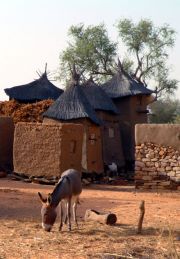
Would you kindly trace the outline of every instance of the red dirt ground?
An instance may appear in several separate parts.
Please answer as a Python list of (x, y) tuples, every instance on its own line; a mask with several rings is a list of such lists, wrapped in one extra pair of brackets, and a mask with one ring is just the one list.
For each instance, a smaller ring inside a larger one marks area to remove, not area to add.
[[(41, 224), (40, 210), (41, 206), (37, 193), (39, 191), (46, 194), (52, 191), (53, 186), (47, 186), (13, 181), (6, 179), (0, 179), (0, 259), (30, 259), (83, 258), (103, 258), (107, 259), (118, 258), (150, 258), (154, 259), (167, 258), (177, 258), (180, 251), (180, 193), (176, 192), (160, 192), (162, 193), (135, 191), (134, 186), (92, 185), (88, 187), (84, 187), (78, 209), (78, 216), (80, 224), (79, 230), (73, 226), (73, 230), (69, 233), (65, 225), (62, 232), (58, 232), (58, 220), (50, 233), (43, 231)], [(96, 210), (116, 213), (118, 220), (116, 226), (106, 226), (98, 223), (84, 222), (84, 216), (86, 209), (96, 209)], [(136, 234), (137, 225), (139, 213), (139, 205), (141, 200), (145, 200), (146, 211), (143, 226), (143, 231), (141, 235)]]

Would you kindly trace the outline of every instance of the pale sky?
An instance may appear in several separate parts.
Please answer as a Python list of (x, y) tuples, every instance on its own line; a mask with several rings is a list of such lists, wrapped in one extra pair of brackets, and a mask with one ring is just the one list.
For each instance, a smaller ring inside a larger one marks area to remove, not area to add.
[[(131, 18), (134, 22), (138, 22), (142, 18), (148, 18), (152, 20), (156, 26), (160, 26), (166, 23), (176, 30), (177, 34), (176, 39), (176, 44), (174, 48), (170, 53), (170, 57), (169, 64), (172, 65), (172, 77), (180, 81), (180, 0), (0, 0), (0, 100), (8, 99), (3, 89), (5, 88), (28, 83), (39, 77), (36, 72), (38, 70), (44, 71), (46, 61), (48, 65), (48, 70), (52, 72), (57, 70), (59, 65), (59, 54), (67, 45), (67, 36), (68, 28), (72, 25), (76, 25), (80, 23), (87, 25), (95, 25), (104, 22), (108, 30), (110, 36), (113, 40), (117, 40), (117, 31), (114, 25), (117, 20), (124, 18)], [(175, 97), (180, 99), (180, 88)], [(60, 86), (59, 82), (53, 82), (55, 85)]]

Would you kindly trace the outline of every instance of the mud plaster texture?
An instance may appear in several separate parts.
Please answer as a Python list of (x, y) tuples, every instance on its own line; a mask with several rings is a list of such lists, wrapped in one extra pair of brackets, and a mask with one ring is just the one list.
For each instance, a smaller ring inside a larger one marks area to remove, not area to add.
[(46, 176), (44, 177), (60, 176), (62, 172), (69, 168), (73, 168), (77, 170), (81, 170), (82, 147), (83, 133), (83, 129), (81, 125), (68, 124), (50, 125), (43, 124), (39, 123), (18, 123), (15, 127), (13, 157), (14, 155), (14, 171), (18, 173), (23, 173), (29, 176)]
[(44, 118), (43, 123), (45, 123), (51, 125), (58, 125), (62, 123), (68, 125), (68, 124), (73, 125), (75, 125), (80, 124), (83, 128), (83, 133), (82, 154), (82, 159), (81, 157), (82, 163), (82, 171), (89, 173), (95, 172), (98, 173), (102, 173), (104, 168), (103, 167), (103, 163), (102, 144), (102, 140), (101, 131), (100, 127), (93, 123), (88, 119), (87, 118), (83, 118), (71, 120), (72, 124), (71, 124), (67, 121), (63, 121), (56, 120), (49, 118)]
[(147, 143), (154, 143), (160, 145), (168, 146), (172, 147), (177, 150), (180, 151), (180, 124), (172, 124), (174, 125), (168, 124), (137, 124), (135, 127), (135, 137), (136, 145), (138, 145), (146, 142)]

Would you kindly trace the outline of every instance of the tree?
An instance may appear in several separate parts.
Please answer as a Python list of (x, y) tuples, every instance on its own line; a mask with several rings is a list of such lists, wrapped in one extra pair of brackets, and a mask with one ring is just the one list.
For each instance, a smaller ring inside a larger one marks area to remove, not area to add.
[(73, 64), (76, 64), (76, 69), (80, 74), (83, 81), (92, 75), (96, 78), (94, 79), (101, 81), (105, 77), (112, 75), (114, 70), (114, 66), (115, 62), (114, 61), (117, 54), (117, 44), (111, 41), (108, 36), (107, 31), (103, 23), (97, 26), (88, 26), (87, 28), (82, 24), (75, 26), (71, 26), (69, 30), (69, 35), (72, 40), (68, 43), (68, 47), (60, 54), (60, 65), (61, 71), (60, 75), (61, 79), (64, 75), (68, 80), (73, 69)]
[(117, 24), (117, 28), (120, 40), (116, 42), (111, 41), (104, 24), (102, 24), (95, 26), (88, 26), (86, 27), (82, 24), (75, 26), (70, 26), (69, 33), (70, 40), (67, 47), (60, 55), (60, 73), (59, 77), (62, 79), (70, 79), (73, 65), (75, 62), (77, 71), (81, 74), (81, 80), (86, 80), (91, 74), (96, 82), (105, 82), (114, 73), (117, 68), (116, 63), (118, 59), (118, 45), (124, 44), (127, 48), (126, 53), (121, 61), (124, 70), (129, 73), (138, 80), (144, 83), (145, 86), (149, 85), (153, 85), (157, 93), (157, 97), (167, 94), (173, 94), (177, 88), (178, 82), (177, 80), (169, 78), (170, 70), (167, 65), (168, 55), (169, 57), (168, 50), (174, 46), (175, 38), (175, 31), (168, 25), (157, 27), (149, 20), (144, 19), (136, 24), (128, 19), (122, 19)]
[(133, 72), (132, 74), (137, 80), (142, 81), (146, 86), (148, 82), (155, 84), (158, 97), (165, 93), (170, 94), (174, 93), (177, 88), (178, 81), (174, 79), (169, 79), (169, 68), (167, 67), (168, 53), (168, 49), (174, 47), (175, 37), (175, 31), (167, 25), (164, 25), (160, 27), (156, 27), (150, 20), (142, 19), (136, 24), (128, 19), (123, 19), (118, 22), (117, 27), (119, 34), (120, 38), (127, 48), (127, 51), (131, 60), (130, 68)]
[(152, 114), (150, 120), (151, 123), (179, 123), (178, 121), (180, 117), (180, 101), (178, 100), (173, 100), (169, 98), (165, 98), (167, 99), (161, 99), (154, 103), (150, 105), (151, 112)]

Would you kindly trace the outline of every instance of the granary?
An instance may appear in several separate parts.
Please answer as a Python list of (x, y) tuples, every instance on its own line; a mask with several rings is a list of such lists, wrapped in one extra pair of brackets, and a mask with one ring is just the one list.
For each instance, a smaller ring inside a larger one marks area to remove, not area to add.
[(120, 133), (119, 125), (118, 120), (118, 115), (117, 117), (118, 112), (116, 107), (110, 97), (106, 94), (104, 90), (95, 83), (91, 77), (82, 87), (83, 91), (92, 107), (94, 108), (98, 117), (103, 121), (103, 125), (100, 126), (101, 130), (102, 141), (103, 149), (103, 161), (105, 166), (115, 163), (117, 166), (122, 167), (124, 164), (124, 157), (122, 149)]
[(99, 173), (103, 172), (102, 146), (101, 135), (100, 127), (99, 126), (102, 122), (97, 116), (94, 110), (83, 92), (82, 87), (75, 82), (71, 84), (59, 98), (51, 105), (47, 111), (43, 114), (44, 118), (43, 122), (45, 123), (56, 124), (60, 122), (63, 123), (75, 123), (82, 124), (84, 128), (84, 132), (82, 150), (82, 171), (87, 172), (94, 172)]
[(20, 174), (24, 174), (28, 176), (43, 176), (47, 178), (53, 177), (57, 177), (59, 178), (62, 172), (70, 168), (74, 168), (77, 170), (81, 170), (82, 147), (83, 139), (83, 126), (81, 125), (68, 123), (68, 124), (63, 123), (55, 124), (48, 125), (44, 123), (31, 123), (21, 122), (16, 124), (15, 129), (14, 138), (13, 159), (14, 167), (14, 171)]
[(63, 90), (57, 87), (49, 81), (46, 71), (40, 76), (40, 78), (33, 81), (27, 84), (13, 87), (4, 89), (5, 93), (8, 95), (10, 100), (13, 99), (17, 100), (18, 102), (25, 103), (31, 103), (48, 99), (51, 99), (56, 100), (63, 92)]
[(102, 88), (113, 101), (120, 112), (118, 116), (119, 118), (120, 129), (123, 149), (127, 167), (132, 167), (134, 160), (134, 151), (135, 143), (134, 130), (135, 124), (140, 123), (147, 123), (147, 113), (148, 115), (147, 105), (155, 99), (152, 95), (153, 91), (145, 87), (142, 83), (137, 81), (124, 71), (120, 63), (119, 62), (117, 73), (107, 82), (101, 86)]

